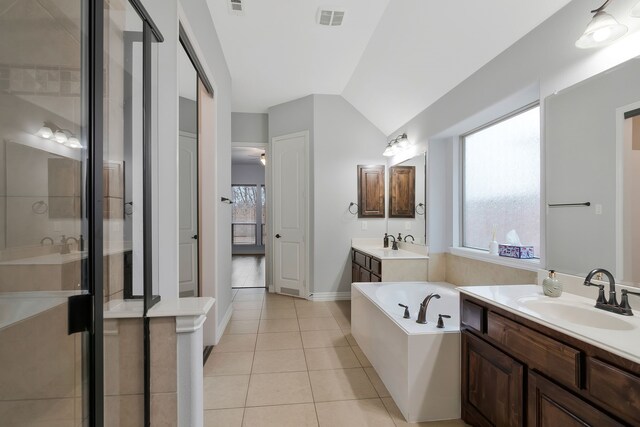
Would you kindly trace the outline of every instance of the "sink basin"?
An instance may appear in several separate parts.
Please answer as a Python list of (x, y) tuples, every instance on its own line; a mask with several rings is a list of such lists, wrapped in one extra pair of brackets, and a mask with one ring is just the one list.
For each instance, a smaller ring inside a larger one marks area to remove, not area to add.
[(544, 319), (559, 320), (593, 328), (622, 331), (635, 329), (635, 325), (625, 320), (623, 316), (603, 311), (596, 308), (562, 302), (536, 299), (522, 299), (518, 302), (523, 308), (530, 312), (537, 314)]

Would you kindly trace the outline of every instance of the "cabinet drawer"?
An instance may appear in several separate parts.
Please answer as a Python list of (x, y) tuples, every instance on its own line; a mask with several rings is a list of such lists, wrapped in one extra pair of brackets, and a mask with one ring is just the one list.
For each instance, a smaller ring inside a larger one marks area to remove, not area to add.
[(354, 252), (354, 256), (353, 261), (362, 266), (368, 269), (369, 267), (369, 260), (370, 258), (362, 253), (355, 251)]
[(484, 330), (483, 323), (484, 308), (478, 305), (466, 300), (462, 301), (461, 323), (474, 330), (483, 334)]
[(614, 410), (613, 412), (625, 418), (634, 425), (640, 425), (640, 377), (613, 366), (594, 358), (589, 357), (587, 360), (587, 386), (589, 394), (597, 401), (607, 407)]
[(536, 369), (552, 378), (569, 386), (581, 388), (580, 375), (580, 351), (490, 311), (487, 317), (487, 335), (506, 348), (515, 357), (524, 362), (530, 367)]
[(371, 282), (381, 282), (381, 277), (378, 276), (374, 274), (371, 274)]
[(380, 275), (381, 273), (381, 261), (375, 258), (370, 258), (370, 269), (372, 273)]

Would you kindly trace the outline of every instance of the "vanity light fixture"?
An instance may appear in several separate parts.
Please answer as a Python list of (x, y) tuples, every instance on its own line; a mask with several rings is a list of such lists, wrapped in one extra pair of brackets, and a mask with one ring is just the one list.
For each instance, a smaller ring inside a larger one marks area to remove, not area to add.
[(76, 137), (69, 137), (66, 143), (63, 144), (66, 146), (72, 148), (82, 148), (82, 146), (79, 141)]
[(49, 122), (45, 122), (43, 126), (37, 131), (35, 135), (40, 137), (46, 139), (65, 145), (67, 147), (77, 149), (82, 147), (80, 142), (71, 131), (64, 129), (59, 128), (54, 124)]
[(56, 131), (51, 139), (59, 143), (64, 144), (68, 142), (68, 138), (65, 132), (64, 132), (60, 130)]
[(388, 143), (383, 153), (383, 156), (390, 157), (395, 155), (402, 149), (406, 148), (411, 145), (409, 141), (406, 133), (402, 133), (404, 134), (399, 135)]
[(594, 48), (606, 45), (621, 37), (627, 33), (628, 29), (625, 25), (618, 23), (614, 17), (604, 11), (611, 0), (607, 0), (603, 5), (598, 8), (591, 11), (594, 15), (592, 19), (586, 28), (582, 36), (576, 41), (575, 46), (582, 49)]
[(266, 157), (265, 153), (262, 153), (260, 157), (260, 161), (264, 167), (266, 164)]
[(45, 125), (41, 127), (36, 134), (38, 136), (42, 138), (47, 139), (51, 138), (53, 135), (52, 129)]

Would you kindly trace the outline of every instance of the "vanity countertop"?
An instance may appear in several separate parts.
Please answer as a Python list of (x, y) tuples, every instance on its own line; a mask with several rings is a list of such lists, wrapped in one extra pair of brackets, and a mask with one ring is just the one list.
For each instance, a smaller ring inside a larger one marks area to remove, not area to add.
[(382, 260), (427, 260), (429, 256), (403, 249), (393, 250), (379, 246), (375, 246), (364, 244), (352, 243), (352, 248)]
[(596, 294), (591, 299), (565, 292), (558, 298), (547, 297), (543, 294), (541, 286), (533, 285), (499, 285), (497, 286), (470, 286), (456, 288), (462, 293), (491, 304), (522, 317), (583, 341), (640, 364), (640, 342), (637, 338), (640, 331), (640, 305), (636, 302), (637, 311), (634, 316), (623, 316), (594, 308)]

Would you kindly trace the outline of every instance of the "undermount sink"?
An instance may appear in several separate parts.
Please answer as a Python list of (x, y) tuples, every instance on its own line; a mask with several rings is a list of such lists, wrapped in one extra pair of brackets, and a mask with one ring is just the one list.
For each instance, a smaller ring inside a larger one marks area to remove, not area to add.
[(625, 320), (625, 318), (619, 315), (610, 313), (591, 307), (587, 307), (564, 302), (535, 299), (523, 299), (518, 301), (521, 306), (528, 311), (539, 314), (543, 318), (566, 321), (579, 325), (600, 329), (617, 330), (632, 330), (636, 328), (635, 325)]

